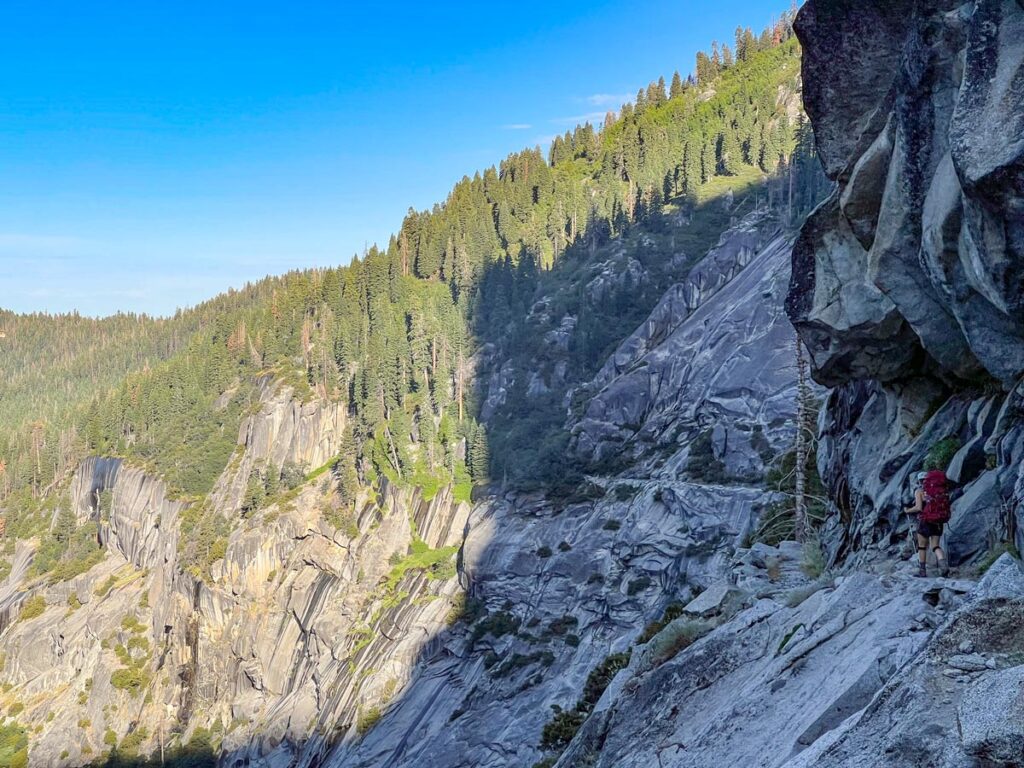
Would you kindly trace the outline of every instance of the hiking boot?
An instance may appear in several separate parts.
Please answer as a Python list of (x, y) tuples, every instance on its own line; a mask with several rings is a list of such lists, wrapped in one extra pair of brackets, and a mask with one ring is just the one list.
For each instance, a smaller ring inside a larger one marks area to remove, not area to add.
[(925, 578), (927, 577), (927, 569), (925, 563), (920, 563), (918, 570), (916, 574), (915, 573), (916, 577)]
[(948, 564), (948, 560), (943, 559), (939, 565), (940, 573), (943, 578), (948, 577), (950, 572), (950, 568)]

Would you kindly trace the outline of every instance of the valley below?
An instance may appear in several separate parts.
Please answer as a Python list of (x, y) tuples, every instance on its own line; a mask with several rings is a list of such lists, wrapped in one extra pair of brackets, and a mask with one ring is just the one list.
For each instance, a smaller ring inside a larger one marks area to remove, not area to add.
[[(4, 532), (0, 604), (0, 766), (220, 766), (224, 768), (690, 768), (737, 764), (778, 768), (978, 768), (1024, 765), (1024, 245), (1024, 6), (1017, 0), (963, 2), (810, 0), (763, 35), (764, 44), (704, 79), (653, 88), (597, 134), (588, 123), (542, 158), (527, 150), (457, 186), (443, 207), (410, 216), (388, 246), (346, 268), (290, 274), (223, 296), (172, 321), (110, 321), (101, 345), (86, 331), (62, 370), (26, 362), (3, 380), (0, 503)], [(954, 490), (943, 542), (953, 573), (917, 578), (912, 526), (913, 478), (925, 465), (943, 467)], [(30, 316), (0, 313), (0, 327), (14, 341), (78, 333)], [(41, 395), (48, 376), (68, 378), (63, 394)], [(106, 347), (131, 339), (139, 359)], [(28, 404), (47, 417), (21, 422)]]

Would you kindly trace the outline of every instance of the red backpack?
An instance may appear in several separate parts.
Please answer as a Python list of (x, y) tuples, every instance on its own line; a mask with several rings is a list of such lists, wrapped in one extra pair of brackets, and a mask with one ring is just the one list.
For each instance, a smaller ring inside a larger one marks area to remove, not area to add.
[(945, 473), (941, 470), (932, 470), (927, 473), (923, 482), (924, 504), (920, 518), (923, 522), (932, 523), (944, 523), (949, 521), (951, 514), (950, 503), (947, 488), (947, 479)]

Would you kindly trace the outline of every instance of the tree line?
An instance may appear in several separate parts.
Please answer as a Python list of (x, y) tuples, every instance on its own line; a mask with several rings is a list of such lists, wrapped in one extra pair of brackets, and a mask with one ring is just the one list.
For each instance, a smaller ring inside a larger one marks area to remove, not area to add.
[[(677, 243), (667, 212), (700, 209), (710, 192), (752, 179), (776, 205), (799, 211), (818, 198), (812, 138), (805, 122), (791, 115), (779, 94), (798, 90), (799, 49), (788, 14), (758, 37), (741, 29), (735, 51), (716, 47), (700, 55), (694, 76), (655, 82), (598, 128), (587, 123), (554, 140), (546, 154), (538, 147), (511, 154), (499, 164), (458, 182), (445, 201), (426, 211), (410, 210), (385, 248), (371, 247), (346, 267), (295, 272), (261, 281), (165, 320), (124, 316), (103, 321), (2, 315), (0, 347), (18, 338), (17, 374), (4, 365), (4, 394), (19, 406), (0, 405), (0, 499), (35, 497), (62, 478), (76, 459), (89, 452), (127, 456), (162, 474), (179, 494), (201, 497), (232, 458), (240, 421), (257, 407), (259, 382), (270, 376), (293, 387), (300, 398), (322, 397), (347, 404), (347, 446), (333, 474), (347, 483), (372, 483), (383, 473), (398, 482), (516, 480), (516, 475), (545, 482), (564, 462), (564, 390), (531, 398), (524, 391), (531, 368), (544, 363), (544, 343), (529, 324), (534, 305), (543, 296), (558, 294), (558, 315), (578, 318), (566, 380), (580, 379), (642, 318), (672, 275), (662, 268), (663, 281), (617, 288), (618, 313), (596, 312), (574, 279), (612, 240), (636, 231), (660, 232)], [(481, 386), (511, 359), (511, 392), (486, 420), (482, 418)], [(708, 220), (704, 237), (712, 242), (726, 222)], [(656, 267), (663, 268), (670, 255), (668, 245)], [(63, 350), (48, 360), (46, 349)]]

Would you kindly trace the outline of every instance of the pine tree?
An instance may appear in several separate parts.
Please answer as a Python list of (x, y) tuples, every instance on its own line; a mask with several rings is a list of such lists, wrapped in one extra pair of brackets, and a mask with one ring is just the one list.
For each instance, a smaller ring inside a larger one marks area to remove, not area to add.
[(722, 53), (722, 62), (724, 67), (727, 68), (734, 66), (734, 59), (732, 51), (728, 44), (723, 44)]
[(795, 442), (795, 453), (794, 534), (797, 541), (804, 541), (808, 532), (807, 507), (807, 483), (806, 470), (808, 458), (808, 433), (810, 429), (811, 396), (806, 361), (801, 340), (797, 335), (795, 342), (795, 356), (797, 372), (797, 418)]
[(715, 69), (711, 60), (705, 52), (701, 51), (696, 54), (696, 76), (698, 85), (706, 85), (715, 77)]
[(488, 480), (490, 468), (490, 458), (487, 434), (483, 425), (478, 425), (474, 433), (470, 451), (470, 469), (474, 482), (483, 483)]
[(685, 145), (684, 154), (684, 185), (686, 194), (691, 196), (695, 195), (698, 188), (702, 181), (702, 170), (700, 153), (701, 139), (696, 136), (691, 136)]
[(647, 105), (647, 95), (644, 89), (642, 88), (638, 90), (635, 101), (635, 111), (638, 113), (643, 111)]
[(734, 128), (727, 126), (719, 136), (719, 166), (722, 172), (729, 175), (738, 175), (742, 166), (742, 148), (737, 133)]
[(673, 99), (682, 95), (684, 89), (680, 74), (677, 69), (673, 74), (669, 92), (669, 97)]

